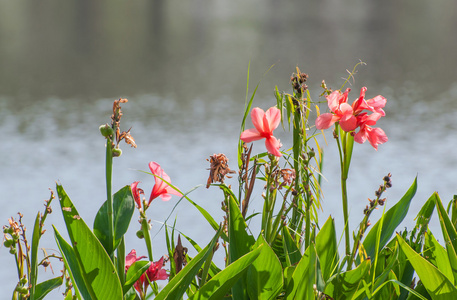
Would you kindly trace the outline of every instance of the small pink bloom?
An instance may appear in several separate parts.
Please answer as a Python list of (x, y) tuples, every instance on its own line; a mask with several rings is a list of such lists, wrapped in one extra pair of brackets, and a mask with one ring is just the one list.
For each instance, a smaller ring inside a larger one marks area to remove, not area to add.
[(146, 256), (137, 257), (136, 254), (136, 250), (134, 249), (132, 249), (130, 253), (126, 256), (125, 263), (125, 271), (127, 271), (132, 264), (137, 261), (143, 258), (146, 258)]
[[(153, 199), (160, 197), (164, 201), (169, 201), (171, 198), (171, 194), (176, 195), (181, 197), (183, 194), (177, 191), (168, 185), (168, 183), (171, 183), (170, 177), (164, 172), (159, 164), (155, 162), (150, 162), (149, 165), (152, 174), (156, 175), (155, 178), (155, 184), (152, 190), (149, 200), (148, 204), (149, 206)], [(165, 180), (166, 182), (162, 181)]]
[(315, 124), (317, 129), (321, 130), (326, 129), (333, 125), (335, 122), (339, 122), (341, 129), (347, 132), (352, 131), (357, 127), (357, 120), (354, 114), (353, 108), (347, 103), (347, 99), (350, 89), (348, 89), (343, 93), (338, 90), (333, 92), (327, 96), (328, 105), (332, 113), (325, 113), (319, 116), (316, 120)]
[(282, 155), (279, 149), (282, 145), (278, 139), (273, 136), (273, 132), (278, 126), (281, 120), (281, 114), (280, 110), (275, 107), (269, 108), (266, 113), (261, 109), (257, 107), (251, 111), (251, 116), (252, 122), (255, 128), (246, 130), (241, 133), (240, 139), (247, 143), (248, 143), (265, 138), (265, 145), (268, 152), (276, 156), (280, 157)]

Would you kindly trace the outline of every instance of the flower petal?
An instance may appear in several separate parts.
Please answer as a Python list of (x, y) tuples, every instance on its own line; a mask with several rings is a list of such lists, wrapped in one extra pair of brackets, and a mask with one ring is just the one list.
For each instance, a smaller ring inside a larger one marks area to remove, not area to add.
[(270, 136), (272, 137), (266, 139), (265, 144), (266, 147), (268, 152), (278, 157), (281, 157), (282, 155), (279, 149), (282, 145), (279, 140), (277, 140), (274, 136)]
[(274, 107), (270, 107), (265, 114), (264, 119), (265, 122), (265, 119), (267, 124), (264, 123), (264, 129), (268, 128), (268, 132), (271, 133), (278, 127), (281, 120), (281, 112), (278, 108)]
[(263, 133), (264, 131), (263, 120), (265, 113), (263, 110), (257, 107), (251, 111), (251, 115), (252, 123), (259, 133)]
[(259, 132), (257, 129), (253, 128), (252, 129), (248, 129), (242, 132), (240, 136), (240, 139), (246, 143), (249, 143), (253, 141), (259, 140), (263, 138), (264, 138)]
[(315, 124), (317, 129), (320, 130), (327, 129), (337, 121), (339, 120), (339, 117), (336, 116), (330, 113), (326, 113), (322, 114), (316, 119)]

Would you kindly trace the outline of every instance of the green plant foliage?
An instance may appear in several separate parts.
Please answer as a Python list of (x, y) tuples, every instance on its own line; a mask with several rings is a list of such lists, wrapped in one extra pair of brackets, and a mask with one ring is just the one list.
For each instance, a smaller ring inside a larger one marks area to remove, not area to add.
[(285, 267), (289, 267), (298, 263), (302, 257), (302, 255), (297, 244), (293, 238), (292, 237), (288, 228), (284, 226), (282, 228), (283, 248), (285, 259)]
[(39, 300), (43, 299), (49, 292), (58, 287), (62, 285), (63, 281), (62, 277), (56, 277), (40, 283), (41, 284), (36, 285), (35, 291), (35, 295), (34, 299)]
[[(316, 275), (317, 274), (316, 270), (318, 267), (318, 261), (316, 252), (314, 244), (310, 244), (310, 245), (305, 252), (302, 257), (300, 261), (293, 271), (291, 278), (286, 280), (287, 284), (286, 289), (286, 295), (285, 299), (314, 299), (314, 293), (313, 286), (317, 280)], [(290, 273), (286, 274), (290, 276)]]
[(263, 250), (248, 270), (247, 275), (247, 290), (250, 299), (274, 299), (281, 291), (283, 287), (283, 273), (281, 264), (275, 253), (270, 247), (262, 234), (260, 234), (254, 247), (254, 249), (262, 246)]
[(141, 276), (150, 266), (152, 262), (144, 261), (135, 261), (129, 268), (126, 275), (126, 281), (123, 287), (123, 291), (124, 295), (127, 293), (134, 284)]
[(430, 231), (428, 231), (425, 236), (423, 256), (427, 258), (428, 261), (438, 268), (449, 280), (449, 281), (454, 282), (454, 277), (448, 255), (446, 249), (441, 246)]
[(220, 236), (222, 231), (222, 227), (220, 227), (216, 234), (207, 246), (194, 257), (176, 276), (174, 276), (155, 298), (157, 300), (167, 299), (168, 300), (180, 299), (183, 295), (190, 284), (199, 271), (201, 267), (205, 262), (207, 258), (212, 252), (217, 241)]
[(114, 194), (113, 201), (114, 245), (110, 245), (108, 236), (109, 234), (108, 225), (109, 221), (108, 214), (108, 201), (105, 201), (103, 205), (100, 208), (94, 220), (94, 233), (107, 252), (109, 254), (113, 253), (118, 246), (123, 236), (127, 231), (135, 208), (135, 204), (130, 186), (125, 186), (116, 193)]
[(456, 253), (457, 247), (457, 231), (445, 210), (443, 206), (440, 198), (436, 192), (435, 195), (435, 202), (445, 243), (445, 244), (450, 265), (453, 272), (454, 282), (453, 280), (454, 285), (457, 285), (457, 251)]
[(40, 226), (40, 213), (38, 213), (36, 217), (34, 226), (32, 239), (31, 256), (31, 267), (30, 278), (31, 284), (30, 299), (32, 300), (37, 299), (37, 295), (35, 295), (36, 289), (35, 291), (37, 281), (38, 269), (37, 262), (38, 248), (40, 236), (41, 227)]
[(371, 260), (364, 260), (358, 267), (352, 270), (333, 275), (328, 281), (324, 292), (328, 295), (335, 299), (343, 300), (348, 299), (353, 299), (353, 297), (357, 291), (362, 289), (363, 285), (362, 281), (366, 281), (368, 278), (369, 272), (371, 265)]
[(85, 286), (93, 299), (122, 299), (123, 296), (121, 284), (115, 268), (106, 251), (78, 213), (75, 207), (61, 185), (57, 184), (56, 188), (64, 219), (71, 242), (72, 248), (76, 257)]
[[(383, 216), (372, 228), (369, 232), (364, 240), (363, 245), (368, 257), (374, 258), (377, 253), (376, 250), (376, 243), (379, 227), (382, 221), (382, 228), (380, 234), (379, 249), (382, 249), (388, 242), (399, 225), (403, 220), (407, 213), (409, 209), (410, 204), (416, 192), (417, 188), (417, 177), (411, 186), (405, 194), (400, 201), (387, 211)], [(387, 221), (383, 222), (383, 219)]]
[(450, 300), (457, 299), (457, 289), (442, 272), (412, 249), (403, 239), (400, 235), (397, 234), (397, 239), (403, 252), (404, 252), (413, 266), (420, 279), (427, 291), (434, 300)]
[[(266, 244), (262, 244), (257, 248), (242, 257), (217, 274), (197, 291), (194, 295), (189, 298), (189, 300), (200, 299), (198, 300), (209, 299), (215, 300), (223, 298), (234, 284), (242, 277), (251, 265), (261, 254), (268, 246)], [(259, 299), (272, 299), (270, 298), (256, 298)]]
[(320, 262), (322, 272), (323, 280), (326, 281), (331, 277), (336, 270), (339, 261), (338, 248), (337, 238), (336, 234), (334, 221), (332, 217), (329, 217), (319, 232), (316, 237), (316, 252)]

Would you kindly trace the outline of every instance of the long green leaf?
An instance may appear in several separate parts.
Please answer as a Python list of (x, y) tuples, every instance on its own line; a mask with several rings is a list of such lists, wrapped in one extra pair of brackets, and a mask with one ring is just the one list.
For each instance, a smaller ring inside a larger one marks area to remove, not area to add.
[(35, 291), (35, 298), (36, 300), (40, 300), (44, 298), (49, 292), (58, 287), (62, 285), (63, 281), (62, 277), (56, 277), (43, 282), (42, 282), (36, 286)]
[(363, 289), (362, 281), (366, 281), (364, 280), (367, 279), (369, 272), (371, 263), (369, 259), (365, 260), (353, 270), (337, 274), (336, 274), (330, 278), (324, 291), (324, 293), (336, 299), (343, 300), (348, 299), (352, 299), (354, 294), (359, 290)]
[(397, 238), (399, 242), (401, 248), (408, 258), (410, 262), (413, 266), (420, 279), (427, 291), (434, 300), (452, 300), (457, 299), (457, 290), (455, 286), (451, 283), (447, 277), (428, 261), (422, 257), (416, 252), (405, 242), (401, 236), (397, 234)]
[[(226, 268), (217, 274), (203, 286), (193, 295), (188, 300), (215, 300), (222, 299), (234, 284), (244, 275), (247, 270), (251, 265), (259, 256), (263, 250), (267, 247), (264, 243), (256, 249), (243, 256), (239, 259), (231, 264)], [(259, 299), (272, 299), (270, 298), (256, 298)]]
[(298, 263), (303, 255), (300, 252), (299, 248), (292, 237), (288, 228), (284, 226), (282, 229), (282, 233), (283, 243), (284, 253), (285, 257), (286, 267), (289, 267)]
[(190, 284), (200, 270), (201, 267), (211, 253), (217, 241), (221, 234), (222, 230), (222, 226), (221, 226), (214, 237), (206, 247), (200, 252), (166, 285), (156, 297), (155, 300), (161, 300), (165, 299), (170, 300), (180, 299), (183, 295)]
[[(228, 198), (228, 207), (229, 211), (228, 218), (228, 227), (229, 249), (229, 264), (230, 264), (249, 252), (255, 241), (253, 237), (246, 232), (247, 226), (240, 210), (233, 196)], [(232, 293), (235, 299), (248, 299), (246, 282), (243, 278), (234, 285), (232, 289)]]
[[(411, 186), (401, 200), (386, 212), (380, 233), (379, 249), (382, 249), (387, 243), (394, 233), (400, 223), (402, 222), (408, 211), (411, 201), (415, 194), (417, 189), (417, 177)], [(382, 220), (379, 220), (372, 228), (364, 240), (363, 245), (368, 257), (374, 257), (376, 253), (376, 243), (378, 231)]]
[(94, 299), (122, 299), (123, 296), (121, 284), (115, 268), (104, 248), (83, 220), (61, 185), (57, 184), (56, 188), (58, 194), (59, 200), (67, 229), (76, 258), (80, 266), (80, 270), (86, 286), (91, 293)]
[(456, 253), (457, 247), (457, 232), (443, 206), (440, 198), (437, 193), (434, 193), (435, 197), (435, 202), (437, 209), (438, 214), (445, 244), (447, 251), (448, 258), (453, 271), (454, 282), (452, 283), (457, 284), (456, 279), (457, 281), (457, 251)]
[(106, 200), (100, 208), (94, 220), (94, 233), (108, 253), (111, 254), (119, 244), (123, 235), (125, 234), (128, 228), (134, 212), (134, 200), (130, 186), (125, 186), (113, 195), (113, 205), (114, 239), (114, 248), (110, 243), (108, 237), (109, 233), (108, 226), (109, 222), (108, 215), (108, 203)]
[(334, 220), (330, 216), (319, 232), (316, 237), (316, 251), (320, 262), (323, 278), (325, 282), (331, 277), (333, 272), (336, 270), (339, 259), (337, 238), (336, 234)]
[(82, 299), (91, 299), (91, 294), (94, 294), (89, 289), (90, 287), (86, 286), (82, 273), (81, 269), (75, 254), (74, 250), (63, 238), (55, 227), (53, 225), (55, 239), (63, 259), (66, 268), (75, 289), (75, 293), (78, 299), (84, 298)]
[(37, 280), (37, 273), (38, 269), (37, 262), (38, 249), (39, 241), (41, 233), (40, 220), (40, 213), (38, 213), (36, 217), (34, 226), (32, 239), (31, 256), (31, 269), (30, 280), (31, 286), (30, 295), (30, 299), (33, 300), (37, 299), (35, 295), (35, 291)]
[(454, 282), (454, 277), (449, 259), (447, 252), (438, 242), (430, 231), (428, 231), (425, 236), (423, 256), (427, 257), (428, 261), (434, 265), (452, 282)]
[(308, 247), (294, 271), (291, 279), (287, 281), (286, 293), (285, 295), (287, 300), (300, 299), (314, 299), (314, 294), (313, 285), (316, 284), (316, 265), (318, 262), (315, 247), (312, 243)]
[(278, 258), (273, 250), (266, 241), (262, 234), (260, 234), (253, 249), (263, 247), (263, 250), (249, 268), (247, 274), (247, 282), (248, 294), (250, 299), (275, 299), (283, 287), (283, 272), (280, 260)]

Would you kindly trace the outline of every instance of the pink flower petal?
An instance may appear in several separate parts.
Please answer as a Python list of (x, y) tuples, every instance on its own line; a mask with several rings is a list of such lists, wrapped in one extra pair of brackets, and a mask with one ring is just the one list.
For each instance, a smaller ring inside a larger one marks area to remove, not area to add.
[(264, 119), (264, 128), (267, 132), (272, 134), (273, 130), (274, 130), (278, 127), (281, 120), (281, 112), (278, 108), (274, 107), (270, 107), (265, 114)]
[(249, 143), (264, 138), (259, 132), (257, 129), (253, 128), (252, 129), (248, 129), (242, 132), (240, 138), (240, 139), (246, 143)]
[(330, 113), (325, 113), (323, 114), (322, 114), (316, 119), (315, 124), (317, 129), (320, 130), (326, 129), (333, 125), (339, 118), (336, 116)]
[(269, 137), (271, 138), (266, 139), (265, 144), (266, 147), (268, 152), (278, 157), (281, 157), (282, 155), (279, 149), (282, 145), (281, 144), (274, 136)]
[(257, 107), (251, 111), (251, 115), (252, 123), (259, 133), (263, 133), (264, 131), (264, 125), (263, 121), (264, 117), (265, 114), (263, 110)]

